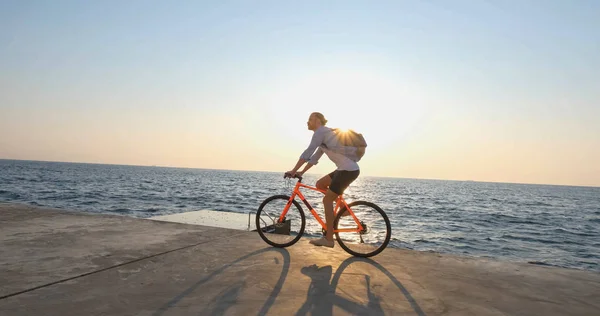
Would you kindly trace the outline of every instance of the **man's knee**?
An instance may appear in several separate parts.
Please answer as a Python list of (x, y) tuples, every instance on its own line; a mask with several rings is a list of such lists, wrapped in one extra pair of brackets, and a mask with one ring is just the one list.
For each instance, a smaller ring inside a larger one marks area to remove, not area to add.
[(326, 179), (323, 178), (323, 179), (318, 180), (316, 183), (316, 187), (321, 190), (327, 190), (329, 185), (330, 180)]
[(338, 195), (332, 191), (330, 190), (328, 190), (328, 191), (323, 198), (323, 203), (329, 203), (334, 202)]
[(324, 204), (331, 204), (333, 203), (335, 199), (333, 198), (331, 198), (326, 196), (322, 198), (324, 199), (322, 200)]

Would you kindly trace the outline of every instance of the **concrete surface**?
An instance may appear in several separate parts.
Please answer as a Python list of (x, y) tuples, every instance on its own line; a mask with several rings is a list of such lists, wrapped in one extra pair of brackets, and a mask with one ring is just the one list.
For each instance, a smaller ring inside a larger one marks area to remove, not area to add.
[(210, 210), (198, 210), (200, 211), (195, 211), (179, 213), (150, 217), (149, 219), (154, 220), (164, 221), (206, 226), (217, 227), (247, 231), (255, 229), (255, 214), (247, 214), (230, 212), (226, 212)]
[(333, 249), (318, 248), (310, 245), (306, 239), (287, 249), (272, 248), (264, 243), (256, 233), (243, 231), (115, 216), (96, 215), (36, 208), (20, 205), (0, 204), (0, 315), (600, 315), (600, 273), (437, 254), (389, 248), (371, 260), (351, 257), (337, 246)]

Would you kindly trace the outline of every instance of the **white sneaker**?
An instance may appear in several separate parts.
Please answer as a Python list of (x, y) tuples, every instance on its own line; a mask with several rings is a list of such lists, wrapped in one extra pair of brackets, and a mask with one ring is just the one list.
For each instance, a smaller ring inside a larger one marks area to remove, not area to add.
[(320, 237), (322, 238), (310, 240), (310, 243), (317, 246), (323, 246), (331, 248), (335, 247), (334, 246), (334, 241), (330, 241), (325, 238), (326, 237)]

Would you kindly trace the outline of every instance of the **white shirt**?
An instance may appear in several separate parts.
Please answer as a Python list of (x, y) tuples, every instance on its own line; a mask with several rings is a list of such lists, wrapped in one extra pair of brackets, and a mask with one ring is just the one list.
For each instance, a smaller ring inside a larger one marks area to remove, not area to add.
[(316, 165), (323, 153), (327, 154), (331, 161), (335, 163), (338, 170), (354, 171), (359, 169), (357, 162), (359, 158), (356, 157), (356, 148), (354, 147), (344, 146), (339, 143), (332, 129), (325, 126), (320, 126), (314, 133), (310, 144), (306, 150), (301, 154), (300, 158), (310, 162), (311, 164)]
[(329, 157), (332, 162), (334, 162), (337, 167), (337, 170), (343, 170), (352, 171), (359, 170), (359, 165), (354, 161), (344, 155), (325, 148), (320, 147), (319, 150), (321, 150)]

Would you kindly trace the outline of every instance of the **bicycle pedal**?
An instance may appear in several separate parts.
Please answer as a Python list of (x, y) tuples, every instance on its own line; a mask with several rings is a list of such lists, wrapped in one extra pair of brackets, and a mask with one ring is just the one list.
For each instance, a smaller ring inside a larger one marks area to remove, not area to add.
[(363, 228), (359, 233), (359, 234), (363, 235), (368, 233), (369, 231), (368, 225), (365, 223), (361, 221), (362, 222), (360, 222)]

